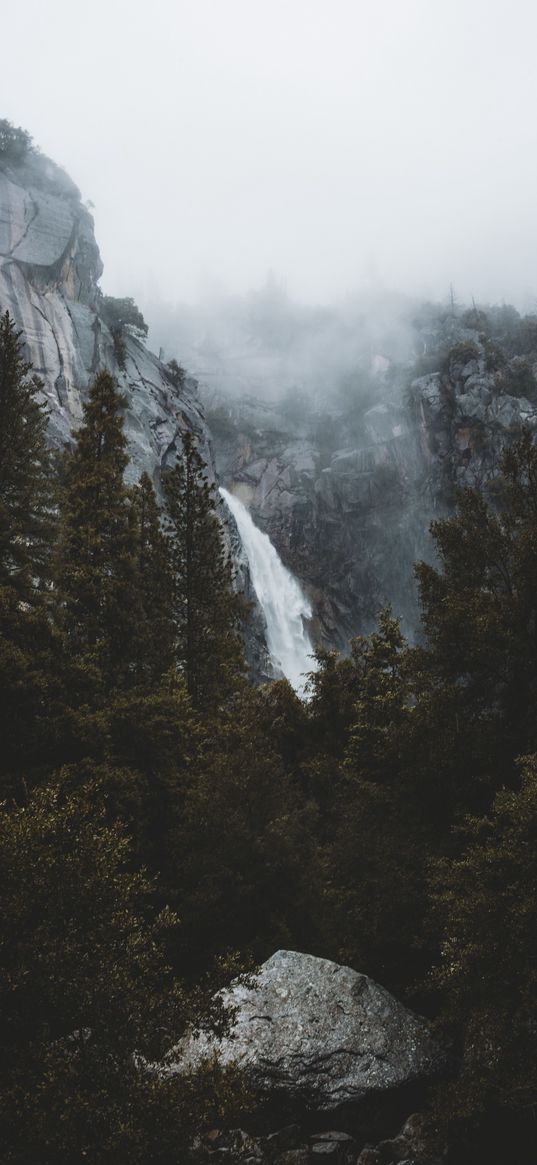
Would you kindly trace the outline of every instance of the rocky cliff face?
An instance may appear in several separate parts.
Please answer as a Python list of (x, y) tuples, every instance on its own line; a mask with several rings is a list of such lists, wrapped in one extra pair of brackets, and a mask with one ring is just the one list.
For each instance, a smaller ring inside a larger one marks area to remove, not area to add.
[[(386, 361), (378, 361), (374, 394), (348, 412), (329, 403), (302, 415), (280, 405), (203, 389), (211, 423), (208, 429), (195, 379), (188, 378), (178, 387), (170, 373), (131, 330), (125, 333), (125, 355), (120, 367), (112, 334), (104, 321), (99, 283), (102, 265), (89, 212), (70, 178), (47, 158), (31, 152), (15, 164), (0, 156), (0, 310), (8, 309), (21, 328), (50, 409), (51, 442), (62, 445), (80, 420), (83, 401), (94, 373), (103, 366), (113, 374), (128, 400), (125, 420), (132, 461), (128, 472), (133, 480), (145, 468), (158, 486), (160, 470), (176, 457), (185, 428), (193, 432), (206, 462), (213, 467), (213, 446), (220, 481), (242, 498), (308, 593), (313, 609), (312, 638), (344, 651), (352, 635), (370, 630), (380, 607), (391, 602), (406, 631), (414, 634), (419, 616), (413, 577), (413, 562), (432, 553), (428, 530), (431, 518), (450, 511), (457, 485), (483, 485), (497, 470), (501, 449), (526, 425), (537, 429), (537, 389), (534, 364), (537, 347), (537, 321), (519, 321), (515, 347), (512, 321), (500, 318), (468, 320), (450, 313), (433, 315), (415, 336), (422, 368), (404, 368), (396, 378), (386, 375)], [(247, 641), (251, 664), (257, 677), (272, 675), (264, 641), (264, 620), (254, 603), (254, 623)], [(231, 519), (229, 533), (240, 584), (253, 598), (247, 562)]]
[[(49, 436), (55, 446), (66, 444), (79, 422), (89, 385), (98, 369), (109, 369), (127, 398), (125, 425), (131, 460), (126, 474), (134, 482), (145, 469), (158, 488), (160, 471), (176, 458), (185, 429), (193, 433), (210, 473), (215, 473), (211, 443), (194, 379), (188, 377), (178, 388), (165, 365), (130, 330), (125, 330), (125, 353), (120, 366), (111, 332), (101, 316), (102, 297), (98, 284), (103, 268), (94, 234), (93, 220), (74, 183), (59, 167), (42, 155), (31, 152), (15, 164), (0, 157), (0, 311), (8, 310), (24, 335), (29, 358), (43, 383), (43, 393), (50, 411)], [(253, 594), (247, 564), (231, 517), (228, 533), (238, 571), (238, 583), (253, 603), (252, 621), (247, 637), (247, 654), (254, 675), (261, 678), (272, 674), (264, 637), (264, 621)]]
[(348, 445), (343, 418), (332, 418), (332, 439), (337, 448), (328, 452), (317, 426), (294, 425), (276, 409), (243, 400), (228, 406), (230, 427), (212, 425), (218, 469), (227, 487), (239, 495), (276, 546), (282, 558), (303, 584), (313, 605), (313, 638), (344, 651), (351, 636), (371, 630), (378, 610), (390, 601), (411, 630), (418, 621), (412, 571), (413, 562), (429, 550), (427, 530), (432, 508), (424, 500), (424, 459), (419, 428), (395, 400), (385, 400), (364, 412), (361, 441)]
[[(390, 379), (382, 372), (377, 377), (374, 404), (357, 405), (353, 415), (329, 407), (297, 419), (277, 405), (267, 405), (248, 397), (233, 399), (212, 394), (208, 416), (212, 426), (218, 470), (227, 487), (239, 495), (307, 590), (314, 611), (313, 636), (321, 642), (345, 650), (351, 636), (371, 630), (379, 608), (390, 602), (411, 637), (418, 627), (419, 613), (413, 574), (414, 563), (433, 554), (429, 530), (431, 519), (452, 512), (456, 487), (483, 485), (497, 473), (502, 448), (520, 434), (522, 426), (537, 429), (537, 391), (535, 357), (522, 358), (500, 348), (483, 332), (448, 314), (417, 335), (418, 361)], [(418, 376), (420, 365), (427, 364), (434, 370)]]
[(410, 388), (409, 406), (419, 430), (426, 471), (429, 496), (440, 505), (451, 507), (454, 491), (458, 488), (483, 486), (496, 475), (502, 450), (519, 435), (523, 427), (537, 432), (537, 365), (532, 354), (528, 360), (515, 356), (499, 369), (492, 364), (485, 345), (476, 331), (460, 328), (455, 333), (456, 342), (445, 359), (443, 369), (415, 379)]
[(98, 312), (100, 295), (98, 284), (103, 268), (93, 231), (93, 220), (72, 180), (58, 167), (43, 155), (29, 153), (24, 160), (14, 165), (0, 159), (0, 309), (9, 311), (23, 332), (30, 358), (43, 382), (43, 391), (50, 409), (49, 433), (54, 444), (68, 442), (71, 430), (80, 421), (82, 406), (89, 383), (98, 369), (107, 367), (127, 396), (126, 428), (132, 458), (131, 475), (136, 477), (145, 468), (155, 480), (159, 470), (174, 454), (181, 431), (187, 427), (195, 434), (206, 458), (210, 460), (209, 440), (194, 382), (187, 380), (180, 392), (171, 382), (164, 365), (132, 334), (126, 334), (125, 368), (119, 367), (111, 334)]

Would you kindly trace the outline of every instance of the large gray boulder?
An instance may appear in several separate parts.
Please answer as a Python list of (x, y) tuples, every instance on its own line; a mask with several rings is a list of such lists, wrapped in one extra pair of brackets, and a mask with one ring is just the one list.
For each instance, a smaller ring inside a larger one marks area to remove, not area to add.
[(424, 1020), (411, 1012), (368, 977), (342, 965), (306, 954), (281, 950), (265, 962), (251, 985), (236, 981), (222, 994), (225, 1003), (236, 1009), (236, 1022), (232, 1036), (217, 1042), (203, 1034), (187, 1038), (172, 1056), (171, 1072), (179, 1072), (216, 1053), (223, 1065), (236, 1064), (250, 1074), (255, 1088), (264, 1094), (282, 1094), (320, 1112), (360, 1101), (370, 1094), (393, 1089), (430, 1075), (440, 1068), (443, 1057)]

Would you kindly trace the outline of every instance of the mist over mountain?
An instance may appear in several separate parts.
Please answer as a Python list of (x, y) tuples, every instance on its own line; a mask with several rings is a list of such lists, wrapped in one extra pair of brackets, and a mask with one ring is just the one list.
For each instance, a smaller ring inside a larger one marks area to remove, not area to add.
[[(262, 284), (269, 269), (286, 282), (292, 299), (310, 304), (329, 303), (377, 281), (388, 290), (436, 300), (445, 297), (452, 282), (461, 301), (512, 301), (521, 310), (530, 310), (536, 294), (537, 236), (534, 209), (537, 192), (534, 46), (537, 34), (537, 14), (530, 0), (454, 0), (445, 6), (425, 0), (385, 0), (374, 6), (358, 0), (225, 0), (157, 0), (150, 12), (136, 3), (127, 16), (124, 5), (96, 0), (89, 10), (77, 4), (77, 36), (72, 33), (72, 8), (68, 0), (30, 1), (9, 13), (9, 41), (24, 51), (24, 69), (16, 52), (5, 54), (0, 82), (2, 116), (29, 128), (42, 149), (75, 176), (86, 200), (90, 198), (106, 266), (103, 290), (117, 296), (133, 295), (145, 305), (156, 293), (169, 302), (196, 302), (204, 287), (221, 284), (239, 297)], [(62, 63), (51, 79), (50, 61)]]
[(351, 376), (385, 369), (393, 363), (409, 363), (415, 352), (417, 340), (411, 320), (418, 305), (404, 295), (356, 294), (332, 305), (311, 306), (294, 300), (272, 274), (262, 286), (243, 296), (220, 294), (207, 295), (196, 304), (169, 305), (149, 300), (143, 305), (153, 346), (162, 349), (168, 358), (175, 354), (200, 381), (203, 388), (234, 395), (250, 394), (258, 398), (273, 401), (293, 391), (305, 394), (310, 407), (317, 407), (336, 397), (338, 391)]

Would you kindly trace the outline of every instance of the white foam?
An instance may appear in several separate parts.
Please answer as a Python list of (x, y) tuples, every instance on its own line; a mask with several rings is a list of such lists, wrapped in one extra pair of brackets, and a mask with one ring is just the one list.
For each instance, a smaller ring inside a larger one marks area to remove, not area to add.
[(305, 674), (315, 669), (315, 661), (312, 656), (313, 647), (305, 623), (311, 616), (311, 607), (297, 580), (284, 565), (268, 536), (255, 525), (249, 512), (240, 500), (222, 487), (220, 492), (235, 520), (249, 564), (253, 586), (266, 620), (267, 632), (267, 644), (274, 666), (284, 675), (299, 694), (303, 693)]

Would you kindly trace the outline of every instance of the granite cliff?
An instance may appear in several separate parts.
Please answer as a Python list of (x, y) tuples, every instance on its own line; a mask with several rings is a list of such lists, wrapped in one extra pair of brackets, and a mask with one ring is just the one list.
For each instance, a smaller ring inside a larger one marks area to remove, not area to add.
[(238, 494), (276, 546), (282, 558), (303, 584), (313, 606), (313, 638), (344, 651), (352, 635), (370, 632), (379, 608), (390, 602), (411, 637), (418, 628), (419, 612), (413, 576), (413, 563), (432, 554), (429, 526), (433, 518), (452, 512), (457, 488), (486, 485), (497, 473), (502, 449), (526, 427), (537, 430), (537, 319), (520, 317), (512, 308), (454, 313), (437, 309), (415, 324), (413, 359), (387, 373), (382, 369), (374, 374), (373, 394), (361, 397), (358, 383), (352, 409), (335, 408), (329, 396), (318, 406), (290, 411), (285, 402), (267, 404), (252, 396), (232, 397), (214, 390), (206, 397), (219, 475), (228, 489)]
[[(211, 441), (194, 378), (186, 376), (179, 378), (147, 348), (135, 327), (123, 328), (121, 353), (105, 318), (105, 300), (98, 284), (104, 268), (95, 238), (93, 219), (75, 184), (60, 167), (40, 153), (31, 150), (15, 160), (0, 155), (0, 311), (8, 310), (23, 333), (29, 358), (43, 383), (43, 394), (49, 409), (49, 437), (57, 448), (68, 442), (82, 415), (82, 408), (89, 386), (97, 370), (104, 368), (111, 372), (126, 397), (125, 426), (131, 460), (126, 475), (135, 481), (146, 470), (158, 489), (160, 472), (177, 457), (183, 431), (191, 431), (213, 478), (214, 465)], [(229, 540), (237, 568), (237, 584), (252, 602), (252, 616), (247, 634), (247, 654), (253, 675), (257, 678), (273, 675), (266, 647), (264, 621), (252, 590), (248, 566), (232, 517), (228, 515)]]
[[(132, 458), (128, 473), (134, 480), (145, 468), (158, 486), (160, 471), (176, 457), (184, 430), (191, 430), (212, 473), (248, 506), (256, 523), (270, 536), (282, 559), (303, 585), (313, 608), (312, 639), (344, 651), (352, 635), (370, 630), (380, 607), (390, 602), (410, 635), (416, 631), (419, 615), (413, 577), (413, 562), (432, 553), (428, 531), (431, 519), (451, 510), (457, 486), (485, 484), (497, 471), (501, 449), (526, 426), (537, 428), (537, 321), (506, 308), (483, 311), (425, 310), (414, 324), (412, 358), (394, 364), (375, 356), (365, 394), (358, 385), (346, 408), (336, 404), (329, 388), (306, 407), (293, 408), (275, 385), (270, 404), (262, 394), (244, 395), (245, 376), (238, 377), (240, 396), (230, 386), (237, 361), (204, 354), (206, 376), (199, 384), (191, 375), (179, 378), (147, 348), (135, 326), (124, 327), (121, 353), (108, 320), (99, 283), (103, 268), (90, 213), (72, 179), (48, 158), (32, 150), (14, 160), (0, 154), (0, 309), (8, 309), (22, 331), (50, 411), (49, 437), (56, 446), (67, 442), (80, 419), (83, 402), (94, 373), (104, 366), (114, 375), (127, 400), (125, 423)], [(259, 679), (273, 674), (266, 650), (263, 617), (256, 603), (247, 645), (253, 672)], [(240, 585), (254, 599), (248, 565), (232, 519), (228, 530)], [(221, 390), (211, 376), (211, 358), (227, 381)], [(322, 315), (311, 324), (322, 331)]]
[(144, 468), (154, 478), (174, 453), (182, 429), (190, 428), (210, 462), (209, 437), (193, 380), (187, 379), (178, 391), (166, 368), (131, 330), (126, 329), (124, 367), (118, 362), (113, 337), (99, 310), (103, 298), (98, 285), (103, 267), (94, 234), (92, 218), (74, 183), (59, 167), (41, 154), (30, 152), (15, 162), (0, 158), (0, 306), (14, 317), (24, 336), (34, 368), (43, 381), (43, 391), (50, 409), (49, 431), (52, 443), (63, 444), (79, 421), (88, 385), (98, 368), (108, 368), (129, 399), (125, 423), (132, 457), (131, 474), (137, 477)]

